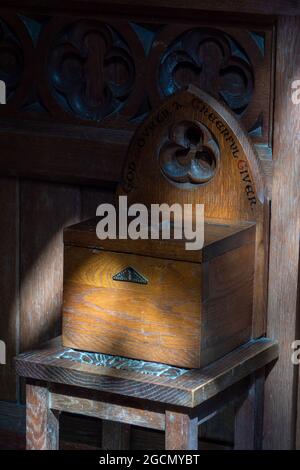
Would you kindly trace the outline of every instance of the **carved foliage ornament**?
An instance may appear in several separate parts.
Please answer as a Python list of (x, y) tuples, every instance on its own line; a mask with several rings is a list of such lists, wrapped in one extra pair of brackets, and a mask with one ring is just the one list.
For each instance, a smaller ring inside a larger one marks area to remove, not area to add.
[(50, 57), (48, 72), (55, 91), (56, 97), (65, 110), (71, 112), (84, 119), (99, 120), (112, 112), (121, 109), (132, 89), (135, 75), (134, 64), (126, 44), (119, 34), (110, 27), (101, 23), (87, 20), (74, 23), (65, 30), (57, 40)]
[(174, 124), (159, 151), (159, 162), (161, 170), (165, 177), (171, 182), (186, 189), (199, 186), (210, 181), (214, 176), (218, 167), (220, 156), (220, 152), (218, 144), (207, 127), (201, 123), (196, 121), (182, 121)]
[(225, 103), (236, 113), (240, 114), (244, 111), (250, 102), (254, 87), (254, 79), (250, 62), (246, 54), (238, 44), (229, 36), (216, 30), (204, 28), (197, 28), (184, 33), (168, 47), (161, 61), (159, 76), (160, 89), (163, 95), (168, 96), (192, 83)]

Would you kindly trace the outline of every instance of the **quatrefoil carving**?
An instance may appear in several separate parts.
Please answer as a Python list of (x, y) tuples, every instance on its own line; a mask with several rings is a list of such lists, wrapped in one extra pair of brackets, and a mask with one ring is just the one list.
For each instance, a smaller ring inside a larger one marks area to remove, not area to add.
[(218, 166), (220, 158), (220, 153), (219, 146), (208, 128), (199, 122), (193, 121), (183, 121), (172, 126), (166, 139), (160, 149), (159, 156), (159, 162), (161, 170), (165, 177), (170, 181), (183, 188), (192, 188), (209, 182), (215, 176)]
[(134, 64), (126, 44), (119, 34), (107, 25), (94, 21), (78, 21), (70, 26), (58, 39), (51, 55), (50, 66), (50, 79), (53, 85), (56, 98), (64, 109), (84, 119), (100, 120), (104, 117), (123, 108), (134, 84), (135, 72)]
[(161, 61), (159, 82), (161, 90), (164, 95), (170, 95), (180, 89), (184, 88), (190, 84), (194, 84), (208, 93), (224, 102), (238, 115), (242, 114), (250, 103), (254, 88), (254, 77), (252, 65), (240, 45), (226, 34), (219, 31), (207, 28), (196, 28), (183, 34), (169, 46)]

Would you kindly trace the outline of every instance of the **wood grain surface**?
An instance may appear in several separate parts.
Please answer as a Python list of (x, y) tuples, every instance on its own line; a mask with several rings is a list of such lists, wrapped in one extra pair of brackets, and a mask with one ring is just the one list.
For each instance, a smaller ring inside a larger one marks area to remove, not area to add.
[(165, 446), (166, 450), (198, 450), (198, 418), (190, 418), (188, 414), (170, 411), (171, 412), (166, 411), (166, 431), (165, 440), (166, 438)]
[(163, 413), (157, 413), (127, 406), (101, 402), (86, 398), (79, 398), (71, 396), (51, 393), (51, 408), (55, 410), (95, 417), (105, 420), (130, 424), (134, 424), (138, 426), (152, 429), (165, 430), (165, 421)]
[(266, 449), (292, 449), (295, 445), (296, 390), (297, 384), (296, 370), (291, 360), (293, 340), (298, 339), (297, 319), (299, 315), (297, 311), (297, 299), (298, 283), (300, 216), (299, 210), (300, 200), (300, 168), (299, 161), (300, 145), (299, 136), (300, 122), (299, 105), (293, 104), (291, 97), (293, 80), (299, 79), (300, 59), (299, 55), (300, 43), (300, 17), (283, 17), (278, 20), (277, 41), (274, 146), (274, 174), (272, 196), (272, 205), (268, 307), (268, 336), (278, 339), (280, 348), (280, 357), (278, 363), (267, 377), (265, 401), (264, 434), (265, 438), (264, 445)]
[(200, 365), (204, 366), (217, 359), (249, 340), (252, 336), (254, 266), (255, 247), (254, 236), (252, 236), (252, 242), (217, 257), (203, 264), (202, 279), (203, 279), (202, 294), (203, 301), (201, 314), (201, 344)]
[(26, 389), (26, 450), (58, 450), (59, 444), (59, 427), (57, 413), (52, 411), (49, 407), (49, 398), (50, 394), (47, 388), (39, 385), (35, 385), (27, 384)]
[[(92, 351), (184, 366), (195, 366), (199, 365), (200, 343), (201, 307), (201, 265), (196, 263), (188, 263), (120, 253), (99, 252), (71, 246), (65, 253), (65, 272), (63, 322), (63, 346)], [(148, 280), (148, 285), (115, 281), (111, 278), (128, 266), (131, 266)]]
[(20, 324), (20, 350), (27, 350), (40, 343), (58, 334), (61, 329), (61, 318), (63, 271), (63, 227), (77, 220), (80, 215), (80, 192), (75, 188), (48, 183), (38, 183), (22, 182), (20, 191), (21, 203), (21, 226), (20, 245), (22, 254), (21, 261)]
[(15, 400), (17, 395), (17, 384), (14, 367), (13, 358), (18, 352), (19, 333), (18, 332), (19, 306), (19, 294), (18, 290), (19, 280), (19, 253), (18, 249), (19, 237), (19, 184), (17, 180), (0, 178), (0, 219), (3, 229), (0, 233), (0, 286), (1, 296), (0, 319), (0, 340), (4, 341), (6, 346), (6, 365), (0, 365), (0, 399), (5, 400)]
[[(108, 238), (103, 240), (99, 239), (96, 232), (97, 225), (100, 221), (102, 217), (95, 217), (65, 228), (64, 233), (64, 239), (65, 245), (77, 246), (127, 253), (133, 253), (148, 256), (178, 260), (198, 262), (206, 261), (243, 245), (252, 242), (255, 231), (255, 223), (244, 221), (233, 221), (221, 219), (212, 219), (206, 218), (204, 222), (204, 241), (202, 250), (187, 250), (185, 245), (189, 240), (185, 238), (179, 239), (174, 239), (174, 223), (170, 222), (170, 239), (163, 239), (161, 223), (159, 229), (159, 239), (151, 239), (151, 226), (149, 223), (148, 234), (148, 239), (133, 239), (129, 238), (125, 239), (120, 238), (112, 239)], [(118, 207), (116, 198), (115, 205), (116, 203), (117, 221), (119, 217)], [(128, 217), (128, 224), (132, 221), (134, 217)], [(96, 211), (96, 206), (94, 201), (95, 210), (94, 215)], [(108, 201), (113, 202), (111, 197)]]
[[(251, 338), (253, 297), (254, 261), (254, 243), (255, 231), (246, 225), (239, 241), (239, 233), (234, 232), (234, 243), (221, 239), (218, 230), (212, 229), (213, 237), (209, 252), (211, 260), (202, 264), (155, 258), (148, 256), (110, 252), (67, 245), (65, 249), (63, 327), (63, 345), (73, 348), (166, 363), (183, 367), (201, 367), (215, 360)], [(132, 267), (148, 281), (147, 285), (112, 280), (114, 276), (128, 267)], [(231, 248), (242, 243), (242, 247), (235, 249)], [(227, 247), (231, 251), (221, 254)]]
[[(82, 135), (82, 130), (78, 126), (71, 129), (72, 138), (67, 138), (70, 129), (64, 129), (63, 132), (57, 130), (57, 127), (51, 132), (52, 127), (50, 122), (46, 128), (37, 127), (35, 135), (32, 129), (32, 123), (27, 127), (26, 122), (22, 123), (22, 130), (16, 134), (14, 126), (10, 126), (4, 121), (0, 128), (7, 131), (0, 134), (0, 144), (8, 150), (5, 159), (3, 151), (0, 155), (0, 176), (17, 176), (21, 178), (34, 179), (45, 181), (96, 186), (97, 185), (114, 185), (120, 180), (123, 161), (126, 154), (128, 143), (132, 137), (132, 133), (95, 129), (96, 139), (87, 128)], [(28, 151), (26, 159), (20, 157), (20, 150), (26, 144)], [(110, 155), (110, 159), (99, 158), (99, 151)], [(50, 139), (47, 134), (53, 132)], [(91, 137), (87, 141), (87, 135)]]

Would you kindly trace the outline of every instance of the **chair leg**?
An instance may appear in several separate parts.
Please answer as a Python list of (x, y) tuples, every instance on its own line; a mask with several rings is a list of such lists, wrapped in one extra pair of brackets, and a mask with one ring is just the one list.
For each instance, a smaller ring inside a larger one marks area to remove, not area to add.
[(46, 386), (26, 384), (26, 446), (27, 450), (59, 450), (59, 423), (58, 412), (54, 411), (49, 408), (49, 392)]
[(192, 418), (187, 414), (170, 411), (166, 411), (165, 446), (166, 450), (198, 450), (198, 418)]

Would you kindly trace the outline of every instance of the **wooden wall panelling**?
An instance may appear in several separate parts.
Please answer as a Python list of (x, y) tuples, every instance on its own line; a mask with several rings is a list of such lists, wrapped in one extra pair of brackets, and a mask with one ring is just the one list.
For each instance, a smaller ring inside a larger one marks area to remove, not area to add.
[(63, 250), (62, 231), (64, 227), (79, 220), (81, 207), (80, 198), (80, 192), (77, 188), (54, 184), (25, 181), (21, 183), (21, 236), (20, 240), (21, 258), (20, 324), (21, 350), (26, 350), (41, 342), (54, 336), (60, 332), (63, 270)]
[[(37, 125), (33, 122), (16, 124), (11, 120), (3, 118), (0, 121), (0, 145), (7, 150), (0, 153), (0, 175), (11, 176), (18, 175), (22, 178), (35, 178), (40, 180), (74, 184), (97, 185), (114, 185), (120, 180), (122, 164), (126, 154), (128, 142), (133, 134), (114, 130), (90, 129), (85, 130), (76, 126), (64, 126), (60, 129), (54, 128), (51, 124), (43, 125)], [(17, 132), (15, 126), (19, 127)]]
[(112, 421), (102, 420), (102, 450), (130, 450), (130, 437), (131, 425), (129, 424), (120, 423)]
[(24, 434), (26, 430), (25, 427), (25, 410), (23, 405), (13, 402), (4, 401), (0, 401), (0, 428), (3, 432), (7, 431), (12, 432), (19, 434)]
[(85, 188), (81, 188), (81, 220), (89, 219), (96, 216), (96, 210), (99, 205), (103, 203), (114, 203), (115, 199), (115, 192), (111, 189), (106, 189), (108, 190), (103, 189), (91, 188), (83, 187)]
[[(42, 15), (42, 8), (39, 16), (22, 10), (21, 20), (15, 13), (8, 15), (5, 10), (1, 10), (1, 28), (5, 34), (2, 43), (8, 34), (14, 41), (14, 48), (8, 52), (16, 60), (9, 69), (3, 57), (0, 67), (0, 74), (9, 85), (8, 106), (0, 111), (0, 115), (11, 116), (22, 115), (34, 121), (69, 123), (78, 123), (88, 126), (95, 126), (95, 121), (106, 127), (134, 129), (140, 119), (161, 97), (166, 96), (189, 84), (195, 84), (227, 104), (242, 121), (256, 140), (260, 133), (268, 134), (271, 111), (271, 97), (272, 27), (268, 24), (258, 26), (250, 17), (246, 28), (241, 28), (232, 22), (199, 18), (197, 22), (184, 18), (176, 22), (170, 18), (168, 22), (159, 18), (147, 18), (142, 14), (134, 19), (128, 14), (126, 19), (119, 20), (117, 15), (107, 15), (91, 10), (80, 16), (67, 16), (58, 11), (50, 16)], [(87, 38), (86, 47), (83, 47), (83, 37)], [(68, 59), (71, 50), (72, 62)]]
[[(118, 182), (127, 144), (134, 129), (150, 110), (163, 97), (188, 83), (194, 83), (227, 104), (245, 125), (253, 141), (269, 145), (272, 125), (272, 91), (271, 80), (273, 27), (267, 24), (258, 26), (250, 17), (246, 29), (220, 20), (215, 24), (199, 17), (199, 22), (179, 19), (166, 21), (161, 19), (145, 19), (142, 11), (132, 22), (97, 12), (91, 20), (93, 9), (84, 14), (62, 15), (61, 9), (47, 17), (41, 7), (39, 16), (22, 9), (22, 16), (17, 16), (15, 11), (1, 10), (0, 30), (4, 32), (0, 45), (9, 37), (12, 44), (10, 49), (0, 48), (0, 77), (8, 83), (8, 106), (0, 108), (3, 129), (0, 135), (0, 144), (8, 148), (9, 158), (0, 158), (0, 173), (60, 181), (92, 184)], [(184, 52), (177, 54), (180, 40), (184, 43)], [(82, 36), (88, 37), (88, 48), (82, 46)], [(23, 154), (25, 141), (28, 149), (26, 163)], [(72, 49), (72, 61), (68, 60)], [(72, 94), (68, 93), (72, 82)], [(212, 54), (217, 60), (210, 61)], [(100, 53), (101, 60), (97, 62)]]
[(19, 257), (19, 180), (0, 178), (0, 221), (1, 225), (0, 238), (0, 288), (1, 296), (0, 319), (0, 340), (5, 341), (6, 345), (6, 365), (0, 365), (0, 400), (16, 400), (16, 381), (13, 358), (18, 351), (19, 298), (18, 292), (19, 284), (19, 271), (18, 269)]
[(295, 446), (296, 384), (296, 370), (291, 361), (291, 343), (296, 339), (296, 315), (299, 254), (300, 216), (299, 212), (300, 200), (300, 167), (299, 163), (300, 147), (299, 135), (300, 123), (300, 107), (292, 103), (291, 95), (292, 91), (291, 86), (293, 80), (299, 79), (300, 63), (300, 17), (280, 17), (277, 26), (277, 49), (274, 142), (274, 175), (273, 179), (269, 278), (268, 317), (268, 324), (267, 335), (278, 340), (280, 353), (278, 362), (268, 376), (265, 391), (264, 447), (271, 449), (291, 449)]

